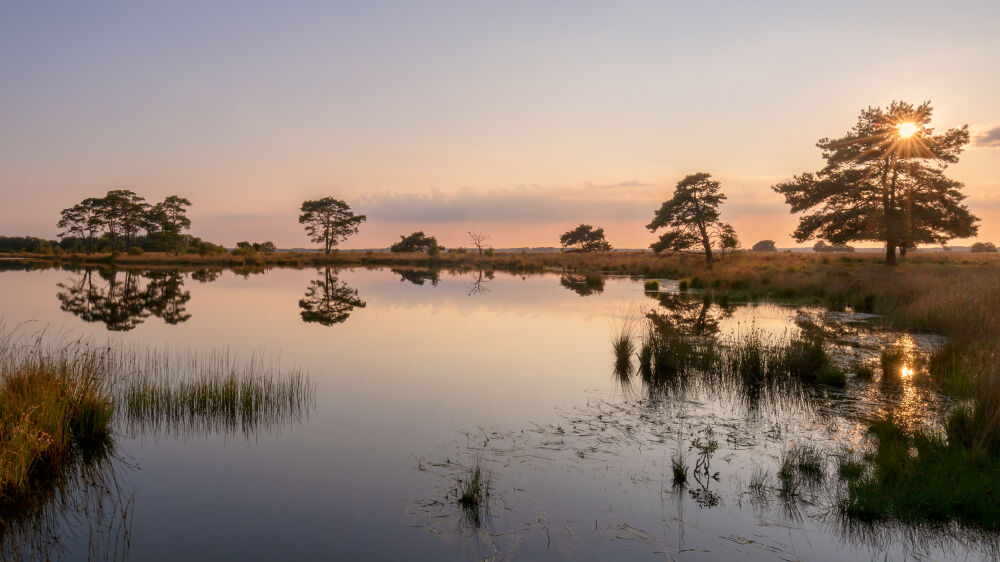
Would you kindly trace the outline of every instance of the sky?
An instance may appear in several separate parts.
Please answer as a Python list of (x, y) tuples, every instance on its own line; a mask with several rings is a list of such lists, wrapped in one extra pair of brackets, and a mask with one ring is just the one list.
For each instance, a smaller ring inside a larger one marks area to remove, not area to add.
[(703, 170), (721, 181), (728, 198), (721, 211), (747, 246), (766, 238), (788, 248), (797, 219), (770, 186), (823, 165), (816, 140), (844, 135), (865, 107), (930, 100), (935, 109), (932, 125), (939, 130), (968, 124), (974, 139), (948, 175), (965, 183), (968, 205), (982, 221), (978, 240), (1000, 240), (1000, 2), (586, 2), (582, 1), (324, 2), (56, 2), (0, 1), (0, 234), (56, 237), (59, 210), (112, 189), (130, 189), (154, 202), (175, 194), (191, 199), (192, 234), (230, 247), (240, 240), (273, 241), (280, 247), (312, 247), (297, 218), (302, 200), (329, 196), (343, 199), (369, 218), (343, 248), (382, 248), (419, 229), (448, 246), (466, 245), (467, 231), (486, 232), (495, 247), (557, 246), (559, 234), (583, 222), (604, 227), (609, 243), (620, 248), (646, 248), (656, 237), (644, 227), (681, 177)]

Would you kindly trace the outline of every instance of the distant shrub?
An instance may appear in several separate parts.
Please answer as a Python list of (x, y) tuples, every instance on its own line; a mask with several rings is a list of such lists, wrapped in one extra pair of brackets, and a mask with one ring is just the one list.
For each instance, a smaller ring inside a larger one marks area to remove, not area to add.
[(998, 253), (998, 248), (994, 243), (990, 242), (975, 242), (971, 247), (971, 252), (976, 253)]
[(132, 246), (128, 248), (127, 253), (130, 255), (140, 255), (144, 254), (144, 250), (141, 247), (137, 246)]
[(777, 252), (775, 241), (771, 240), (762, 240), (752, 245), (752, 251), (759, 252)]
[(654, 292), (659, 291), (659, 284), (658, 280), (651, 279), (644, 282), (644, 287), (645, 291)]

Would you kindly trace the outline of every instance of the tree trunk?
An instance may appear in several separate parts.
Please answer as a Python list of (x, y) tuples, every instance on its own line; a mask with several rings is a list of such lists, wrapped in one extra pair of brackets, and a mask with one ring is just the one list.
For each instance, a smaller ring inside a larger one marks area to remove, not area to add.
[(886, 251), (884, 265), (889, 266), (894, 266), (897, 264), (896, 259), (896, 248), (897, 244), (895, 240), (888, 240), (886, 246)]
[(705, 225), (698, 225), (702, 236), (702, 241), (706, 256), (706, 261), (710, 263), (714, 261), (714, 258), (712, 253), (711, 244)]

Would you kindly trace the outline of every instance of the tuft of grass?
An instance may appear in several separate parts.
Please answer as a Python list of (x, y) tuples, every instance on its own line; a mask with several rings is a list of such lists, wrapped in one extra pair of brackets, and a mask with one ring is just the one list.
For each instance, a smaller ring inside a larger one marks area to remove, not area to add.
[(635, 345), (631, 333), (624, 330), (613, 340), (613, 350), (615, 358), (614, 365), (614, 371), (617, 377), (623, 381), (628, 381), (632, 373), (633, 368), (632, 359), (635, 349)]
[(671, 458), (671, 463), (673, 482), (673, 486), (681, 486), (687, 482), (688, 467), (683, 456), (679, 452)]
[(492, 472), (481, 467), (481, 460), (477, 459), (474, 465), (465, 469), (458, 477), (454, 494), (454, 502), (460, 506), (464, 523), (471, 529), (479, 529), (484, 522), (488, 522), (490, 514), (489, 501), (492, 491)]
[(655, 279), (647, 279), (644, 283), (644, 290), (648, 292), (655, 292), (659, 291), (659, 281)]
[(681, 279), (678, 285), (679, 291), (684, 292), (688, 291), (690, 287), (690, 280), (686, 279)]
[(872, 364), (868, 362), (858, 362), (853, 366), (853, 370), (857, 378), (862, 380), (869, 381), (873, 380), (875, 376), (875, 370)]
[(907, 353), (905, 349), (895, 346), (891, 346), (882, 350), (880, 356), (880, 363), (883, 383), (897, 383), (901, 380), (903, 367), (907, 364)]
[(490, 478), (488, 473), (484, 473), (483, 469), (478, 465), (470, 469), (469, 475), (459, 482), (458, 495), (457, 502), (464, 507), (473, 508), (480, 506), (489, 496), (489, 492)]
[(838, 474), (841, 479), (850, 482), (858, 481), (865, 473), (865, 466), (858, 459), (848, 456), (840, 458), (838, 465)]

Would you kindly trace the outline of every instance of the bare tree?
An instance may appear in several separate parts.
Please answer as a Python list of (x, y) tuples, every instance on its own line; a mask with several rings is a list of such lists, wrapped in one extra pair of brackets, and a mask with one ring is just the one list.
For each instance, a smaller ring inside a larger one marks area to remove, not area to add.
[(482, 256), (484, 251), (484, 246), (490, 238), (489, 234), (478, 232), (470, 232), (468, 234), (468, 242), (476, 248), (480, 256)]

